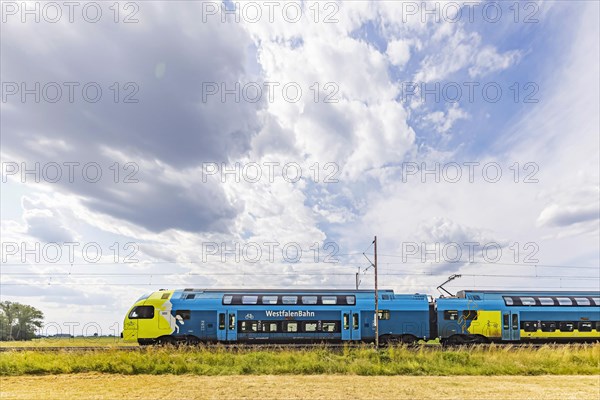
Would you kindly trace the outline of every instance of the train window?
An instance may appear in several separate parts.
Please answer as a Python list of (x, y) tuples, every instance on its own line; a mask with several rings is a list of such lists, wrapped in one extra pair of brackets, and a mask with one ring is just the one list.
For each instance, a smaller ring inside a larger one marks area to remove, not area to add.
[(251, 304), (257, 304), (258, 298), (258, 296), (243, 296), (242, 299), (242, 304), (246, 305)]
[(559, 304), (559, 305), (564, 306), (568, 306), (572, 305), (572, 303), (571, 299), (563, 297), (558, 297), (557, 300)]
[(305, 322), (304, 325), (304, 332), (316, 332), (317, 330), (317, 323), (315, 322)]
[(590, 304), (590, 300), (586, 298), (575, 298), (577, 305), (584, 306), (589, 306)]
[(322, 299), (322, 304), (327, 305), (333, 305), (337, 304), (337, 296), (322, 296), (321, 301)]
[(581, 332), (588, 332), (592, 331), (592, 327), (593, 323), (591, 322), (579, 322), (578, 330)]
[(519, 328), (519, 322), (518, 324), (519, 319), (518, 314), (512, 314), (512, 329), (514, 330), (518, 330)]
[(231, 330), (235, 329), (235, 315), (233, 314), (229, 314), (229, 330)]
[(298, 323), (296, 322), (286, 322), (288, 321), (284, 322), (284, 331), (287, 332), (297, 332), (298, 330)]
[(522, 305), (527, 306), (531, 306), (536, 304), (535, 299), (532, 297), (522, 297), (520, 298)]
[(554, 305), (554, 301), (552, 298), (546, 297), (540, 297), (538, 300), (542, 306), (552, 306)]
[(336, 322), (323, 322), (322, 325), (322, 331), (327, 332), (336, 332), (338, 331), (337, 324)]
[(302, 304), (317, 304), (317, 296), (302, 296), (301, 298)]
[(343, 322), (344, 330), (350, 329), (349, 328), (349, 315), (345, 313), (343, 315)]
[(277, 323), (275, 322), (264, 322), (263, 325), (263, 331), (266, 332), (277, 332), (278, 330)]
[(259, 331), (258, 330), (258, 323), (255, 321), (241, 321), (240, 324), (240, 331), (250, 333)]
[(349, 305), (354, 305), (355, 303), (355, 297), (353, 296), (346, 296), (346, 303)]
[(476, 310), (463, 310), (462, 315), (464, 320), (477, 320), (477, 318), (478, 314)]
[(231, 304), (232, 302), (233, 296), (229, 295), (225, 295), (223, 298), (223, 304)]
[(600, 298), (596, 297), (593, 297), (592, 300), (594, 302), (596, 306), (600, 306)]
[(262, 296), (262, 304), (277, 304), (278, 298), (278, 296)]
[[(538, 328), (537, 327), (537, 322), (529, 321), (523, 321), (521, 324), (521, 329), (522, 329), (526, 332), (536, 332)], [(507, 325), (504, 329), (508, 329)], [(508, 317), (506, 314), (505, 317)]]
[(596, 331), (599, 332), (600, 332), (600, 321), (596, 322)]
[(130, 312), (129, 317), (131, 319), (153, 319), (154, 317), (154, 307), (152, 306), (137, 306), (133, 308), (134, 309)]
[(458, 311), (456, 310), (445, 310), (444, 313), (444, 320), (457, 320), (458, 318)]
[(297, 296), (282, 296), (282, 303), (285, 304), (297, 304)]
[(503, 328), (504, 330), (508, 330), (509, 328), (509, 314), (504, 314), (503, 317)]
[(354, 313), (353, 316), (353, 329), (358, 329), (359, 327), (359, 315), (358, 313)]
[(556, 322), (541, 322), (541, 331), (546, 332), (552, 332), (556, 331)]
[(390, 296), (386, 294), (385, 294), (383, 295), (382, 296), (382, 300), (389, 300), (390, 298)]
[(379, 310), (379, 320), (389, 320), (390, 318), (390, 311), (388, 310)]
[(512, 306), (514, 303), (512, 297), (504, 297), (505, 303), (508, 306)]
[(190, 310), (180, 310), (176, 311), (176, 316), (180, 316), (182, 319), (183, 320), (189, 320), (191, 316), (191, 314)]
[(574, 323), (572, 322), (560, 322), (559, 325), (560, 331), (565, 332), (572, 332), (574, 329)]
[(220, 313), (219, 316), (219, 330), (224, 330), (225, 328), (225, 315), (224, 313)]

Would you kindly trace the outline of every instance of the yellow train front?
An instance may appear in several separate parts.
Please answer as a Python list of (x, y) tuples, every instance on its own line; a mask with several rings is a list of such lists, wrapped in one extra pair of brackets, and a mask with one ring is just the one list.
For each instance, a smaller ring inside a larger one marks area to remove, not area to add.
[(164, 344), (173, 342), (171, 334), (180, 330), (178, 322), (182, 317), (173, 314), (172, 304), (170, 301), (174, 291), (172, 290), (162, 290), (160, 291), (147, 294), (139, 298), (130, 309), (125, 317), (122, 336), (125, 342), (137, 342), (142, 345), (147, 344)]

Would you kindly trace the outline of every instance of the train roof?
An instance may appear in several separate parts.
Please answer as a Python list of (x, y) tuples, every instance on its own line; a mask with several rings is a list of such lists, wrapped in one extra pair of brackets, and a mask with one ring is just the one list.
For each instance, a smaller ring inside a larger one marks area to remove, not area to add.
[[(246, 289), (244, 288), (212, 289), (186, 288), (184, 289), (175, 289), (176, 292), (194, 292), (217, 293), (334, 293), (338, 294), (345, 293), (374, 293), (374, 290), (336, 289), (263, 289)], [(377, 292), (384, 293), (394, 293), (394, 291), (389, 289), (381, 289)]]
[(579, 296), (577, 295), (586, 296), (600, 295), (600, 291), (568, 291), (564, 290), (562, 291), (558, 290), (550, 291), (539, 291), (534, 290), (530, 291), (520, 290), (463, 290), (456, 293), (456, 298), (465, 298), (471, 294), (496, 295), (503, 296), (501, 295), (518, 296)]

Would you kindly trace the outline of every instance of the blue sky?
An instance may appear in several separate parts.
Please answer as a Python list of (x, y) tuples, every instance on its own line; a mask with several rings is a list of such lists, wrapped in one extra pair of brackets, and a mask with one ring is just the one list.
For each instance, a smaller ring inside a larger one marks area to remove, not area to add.
[[(378, 235), (383, 286), (397, 291), (430, 293), (453, 272), (464, 274), (453, 288), (599, 288), (599, 92), (598, 4), (594, 2), (521, 2), (517, 23), (510, 3), (502, 3), (502, 17), (495, 24), (482, 17), (483, 2), (474, 9), (475, 20), (421, 20), (420, 2), (362, 2), (293, 3), (303, 16), (297, 23), (277, 12), (270, 23), (263, 4), (263, 18), (253, 23), (250, 13), (223, 22), (214, 2), (155, 2), (138, 3), (139, 10), (122, 9), (117, 23), (108, 7), (96, 24), (75, 15), (75, 21), (22, 20), (19, 11), (3, 9), (1, 74), (2, 240), (1, 299), (32, 304), (44, 311), (49, 322), (97, 322), (105, 329), (120, 321), (130, 304), (144, 292), (164, 287), (354, 287), (354, 273), (369, 266), (362, 253)], [(428, 88), (457, 86), (465, 90), (459, 102), (405, 94), (407, 81)], [(463, 176), (454, 182), (410, 169), (416, 166), (449, 172), (458, 165)], [(21, 172), (36, 166), (48, 172), (58, 163), (63, 174), (56, 182)], [(499, 102), (486, 101), (480, 89), (492, 83), (503, 90)], [(80, 89), (101, 87), (102, 99), (92, 103)], [(497, 183), (481, 172), (486, 164), (501, 169)], [(40, 82), (39, 103), (31, 93), (22, 98), (21, 87), (34, 88)], [(501, 249), (502, 257), (492, 262), (492, 250), (481, 250), (491, 243)], [(53, 85), (62, 86), (63, 98), (52, 103)], [(363, 275), (361, 288), (372, 286), (372, 269)], [(440, 259), (422, 258), (423, 250), (435, 248)], [(69, 101), (65, 82), (75, 82), (74, 101)], [(102, 258), (82, 253), (82, 249), (102, 249)], [(65, 243), (76, 243), (73, 260), (69, 260)], [(469, 103), (466, 84), (475, 84), (474, 100)], [(463, 253), (460, 262), (450, 262), (457, 248)], [(472, 260), (467, 256), (470, 242), (477, 242)], [(417, 6), (413, 15), (403, 12), (410, 3)], [(51, 252), (58, 248), (64, 253), (56, 262)], [(96, 183), (90, 178), (97, 169), (103, 173)], [(77, 169), (69, 182), (67, 164)], [(531, 12), (537, 23), (523, 22)], [(263, 255), (254, 263), (257, 244)], [(477, 168), (471, 182), (468, 165)], [(122, 23), (127, 14), (138, 22)], [(294, 254), (300, 248), (304, 257), (297, 261)]]

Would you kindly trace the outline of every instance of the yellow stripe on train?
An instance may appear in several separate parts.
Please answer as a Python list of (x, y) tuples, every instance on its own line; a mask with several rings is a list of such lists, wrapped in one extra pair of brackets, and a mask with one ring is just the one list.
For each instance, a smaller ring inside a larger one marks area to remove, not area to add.
[(596, 332), (591, 331), (583, 332), (576, 330), (569, 332), (558, 331), (550, 332), (546, 332), (539, 330), (534, 332), (530, 332), (522, 330), (520, 331), (521, 338), (579, 338), (600, 339), (600, 332), (596, 331)]

